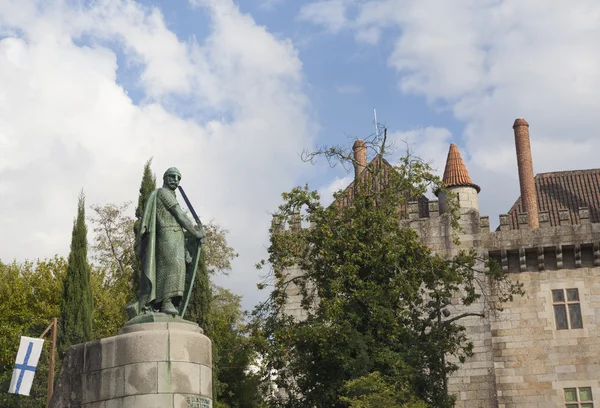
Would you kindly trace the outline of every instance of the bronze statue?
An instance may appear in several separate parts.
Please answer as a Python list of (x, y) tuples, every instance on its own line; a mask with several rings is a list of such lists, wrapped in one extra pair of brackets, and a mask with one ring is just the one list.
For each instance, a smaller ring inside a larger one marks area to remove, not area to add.
[(147, 200), (136, 243), (136, 253), (141, 262), (142, 270), (138, 302), (128, 306), (129, 317), (157, 311), (174, 316), (178, 315), (182, 317), (185, 312), (196, 272), (202, 241), (205, 234), (194, 211), (182, 190), (180, 190), (198, 224), (194, 224), (179, 206), (175, 193), (181, 179), (181, 174), (178, 169), (171, 167), (163, 174), (163, 186), (151, 193)]

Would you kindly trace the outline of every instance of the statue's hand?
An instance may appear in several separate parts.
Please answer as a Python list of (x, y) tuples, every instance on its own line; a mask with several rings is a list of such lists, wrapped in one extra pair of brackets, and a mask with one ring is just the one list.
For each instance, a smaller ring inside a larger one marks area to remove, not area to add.
[(205, 238), (206, 234), (205, 230), (199, 226), (197, 224), (194, 229), (194, 231), (192, 231), (192, 233), (197, 239), (202, 240)]

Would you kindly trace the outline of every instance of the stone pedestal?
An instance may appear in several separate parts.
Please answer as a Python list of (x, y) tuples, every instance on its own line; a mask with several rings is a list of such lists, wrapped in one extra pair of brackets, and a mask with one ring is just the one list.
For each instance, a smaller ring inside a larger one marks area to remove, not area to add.
[(125, 326), (116, 336), (82, 344), (71, 347), (64, 359), (60, 375), (57, 381), (50, 407), (55, 408), (79, 407), (84, 408), (212, 408), (212, 365), (211, 342), (197, 325), (179, 322), (134, 324)]

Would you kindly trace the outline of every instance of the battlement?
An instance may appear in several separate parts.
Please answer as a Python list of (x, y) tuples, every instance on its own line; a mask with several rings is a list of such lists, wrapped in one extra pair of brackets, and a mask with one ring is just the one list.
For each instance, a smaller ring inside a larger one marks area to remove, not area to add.
[(560, 225), (551, 226), (548, 211), (539, 212), (539, 228), (530, 228), (527, 213), (517, 214), (518, 228), (511, 228), (510, 214), (499, 214), (499, 228), (495, 231), (490, 231), (489, 216), (481, 216), (475, 211), (461, 214), (461, 225), (464, 231), (459, 234), (460, 246), (456, 248), (452, 243), (452, 231), (449, 224), (449, 217), (440, 214), (438, 201), (429, 201), (429, 213), (427, 217), (418, 217), (418, 204), (412, 201), (408, 206), (408, 225), (416, 230), (425, 242), (436, 252), (450, 254), (456, 250), (472, 248), (485, 257), (497, 261), (506, 272), (514, 273), (532, 271), (571, 269), (600, 266), (600, 223), (591, 223), (589, 207), (580, 207), (576, 218), (580, 223), (572, 224), (572, 213), (567, 209), (559, 211)]
[(288, 231), (292, 232), (299, 231), (303, 228), (302, 225), (302, 219), (299, 213), (294, 213), (286, 223), (281, 215), (273, 214), (271, 222), (271, 233), (280, 233)]
[[(579, 207), (575, 217), (571, 217), (571, 211), (568, 209), (558, 209), (558, 215), (560, 226), (567, 225), (586, 225), (591, 223), (590, 214), (590, 209), (587, 207)], [(525, 230), (530, 229), (528, 215), (527, 213), (517, 213), (517, 225), (519, 230)], [(499, 231), (505, 231), (513, 229), (511, 226), (510, 214), (501, 214), (499, 217)], [(539, 218), (539, 228), (548, 228), (552, 227), (550, 221), (550, 215), (548, 211), (540, 211), (538, 216)], [(575, 221), (575, 224), (572, 220), (579, 220), (579, 222)]]
[[(436, 218), (441, 215), (439, 201), (437, 200), (429, 200), (427, 204), (429, 209), (424, 215), (421, 208), (422, 204), (416, 201), (412, 201), (408, 203), (408, 221), (423, 220), (430, 218)], [(559, 209), (560, 226), (567, 225), (587, 225), (592, 223), (590, 216), (590, 209), (587, 207), (579, 207), (577, 215), (578, 223), (573, 223), (570, 210), (568, 209)], [(517, 213), (518, 225), (518, 229), (511, 228), (510, 214), (499, 214), (499, 226), (497, 231), (522, 230), (530, 230), (528, 215), (527, 213)], [(539, 228), (551, 228), (555, 227), (550, 224), (550, 215), (548, 211), (539, 211)], [(482, 231), (489, 231), (490, 225), (489, 220), (489, 216), (480, 216), (480, 227)]]

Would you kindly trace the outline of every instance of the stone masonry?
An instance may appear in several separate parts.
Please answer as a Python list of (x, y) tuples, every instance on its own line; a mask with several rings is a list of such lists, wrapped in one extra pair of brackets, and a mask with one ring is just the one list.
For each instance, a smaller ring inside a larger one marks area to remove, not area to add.
[(212, 361), (211, 342), (197, 325), (186, 323), (143, 323), (126, 326), (120, 330), (119, 335), (82, 344), (71, 347), (64, 358), (62, 367), (50, 405), (53, 408), (212, 408)]
[[(600, 396), (600, 224), (587, 224), (512, 230), (504, 228), (508, 218), (500, 215), (500, 231), (490, 232), (488, 217), (480, 217), (476, 210), (465, 211), (461, 216), (461, 225), (465, 231), (458, 248), (451, 241), (449, 220), (447, 215), (436, 213), (437, 202), (430, 201), (430, 218), (412, 218), (410, 224), (435, 252), (451, 256), (461, 249), (475, 249), (479, 255), (496, 260), (512, 278), (524, 283), (525, 295), (506, 305), (503, 312), (496, 316), (468, 318), (462, 321), (474, 345), (474, 354), (449, 381), (449, 389), (458, 397), (457, 408), (536, 408), (565, 406), (563, 389), (573, 387), (591, 387), (593, 396)], [(557, 330), (553, 308), (552, 290), (578, 288), (583, 324), (581, 329)], [(450, 309), (453, 316), (468, 311), (482, 311), (482, 304), (474, 304), (466, 311), (454, 301)], [(521, 223), (527, 226), (527, 215), (521, 215)]]

